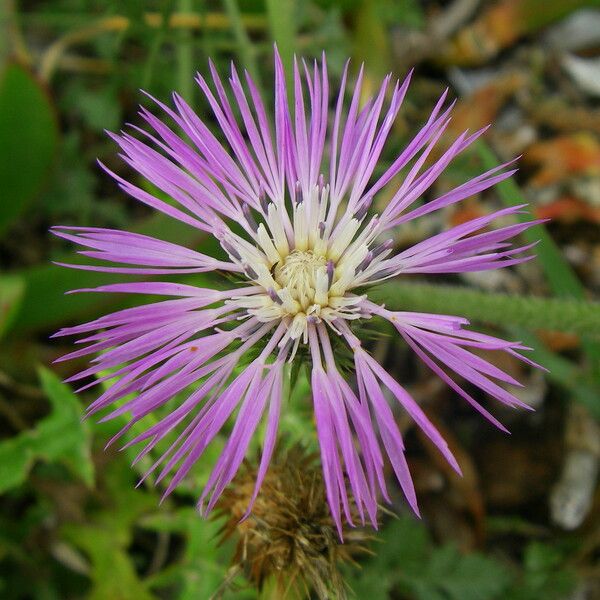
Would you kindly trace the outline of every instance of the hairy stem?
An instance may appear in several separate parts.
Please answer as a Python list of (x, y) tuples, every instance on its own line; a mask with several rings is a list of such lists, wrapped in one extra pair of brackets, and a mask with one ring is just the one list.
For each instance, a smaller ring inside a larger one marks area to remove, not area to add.
[(541, 329), (552, 330), (590, 336), (600, 336), (600, 303), (570, 299), (548, 298), (528, 296), (516, 296), (498, 293), (490, 293), (457, 286), (390, 282), (377, 287), (369, 292), (369, 297), (379, 302), (385, 302), (387, 309), (452, 314), (463, 316), (474, 321), (482, 321), (501, 326), (519, 326), (534, 330)]

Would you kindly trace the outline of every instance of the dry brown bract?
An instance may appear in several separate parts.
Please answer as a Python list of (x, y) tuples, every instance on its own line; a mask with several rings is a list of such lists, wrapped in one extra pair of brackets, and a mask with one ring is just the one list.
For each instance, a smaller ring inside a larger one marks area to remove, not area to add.
[(308, 596), (312, 588), (320, 599), (346, 598), (347, 588), (337, 567), (344, 562), (354, 563), (352, 556), (370, 551), (364, 545), (371, 537), (362, 529), (344, 528), (344, 543), (341, 542), (328, 509), (318, 456), (307, 452), (297, 445), (286, 451), (277, 452), (267, 474), (250, 516), (241, 522), (253, 493), (257, 472), (256, 461), (245, 463), (245, 468), (219, 501), (218, 515), (228, 518), (222, 530), (221, 542), (235, 535), (238, 539), (231, 574), (243, 572), (248, 580), (260, 590), (266, 585), (274, 586), (277, 598)]

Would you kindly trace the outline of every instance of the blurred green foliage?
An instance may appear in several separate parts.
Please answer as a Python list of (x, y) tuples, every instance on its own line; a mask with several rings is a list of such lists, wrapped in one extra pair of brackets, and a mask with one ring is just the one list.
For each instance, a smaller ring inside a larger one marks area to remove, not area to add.
[(51, 414), (37, 422), (35, 427), (0, 443), (0, 493), (5, 492), (22, 484), (36, 461), (59, 462), (64, 464), (89, 487), (94, 484), (94, 470), (90, 452), (90, 440), (88, 424), (82, 421), (82, 413), (80, 401), (66, 384), (62, 383), (55, 374), (44, 368), (40, 368), (40, 383), (51, 404)]
[(374, 600), (387, 600), (393, 590), (399, 590), (415, 600), (536, 600), (540, 598), (560, 600), (566, 597), (575, 585), (575, 575), (571, 570), (559, 568), (572, 549), (568, 547), (560, 548), (538, 542), (532, 542), (525, 547), (522, 571), (517, 571), (499, 557), (475, 552), (467, 554), (462, 553), (453, 545), (434, 545), (425, 527), (410, 517), (401, 517), (394, 520), (386, 527), (375, 546), (376, 556), (365, 563), (361, 575), (349, 575), (349, 582), (358, 598), (370, 598)]

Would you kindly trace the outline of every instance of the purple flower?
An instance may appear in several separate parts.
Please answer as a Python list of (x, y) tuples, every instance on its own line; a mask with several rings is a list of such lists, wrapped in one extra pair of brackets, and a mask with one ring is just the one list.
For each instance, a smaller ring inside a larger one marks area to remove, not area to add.
[[(258, 493), (274, 450), (282, 404), (284, 367), (302, 345), (312, 364), (312, 393), (327, 499), (339, 531), (354, 513), (376, 525), (377, 498), (389, 499), (383, 469), (387, 455), (410, 506), (418, 513), (415, 492), (404, 453), (404, 444), (385, 392), (407, 411), (458, 473), (461, 469), (438, 431), (405, 389), (363, 348), (352, 324), (375, 316), (390, 321), (417, 355), (464, 399), (499, 428), (505, 428), (452, 377), (451, 372), (508, 406), (528, 407), (498, 383), (519, 384), (512, 377), (479, 356), (477, 350), (499, 350), (532, 364), (518, 353), (524, 346), (465, 329), (466, 319), (456, 316), (390, 311), (368, 299), (369, 285), (409, 273), (460, 273), (493, 269), (525, 262), (531, 245), (512, 247), (509, 240), (534, 223), (506, 225), (490, 232), (487, 228), (497, 218), (518, 214), (524, 207), (507, 208), (451, 228), (400, 252), (394, 252), (390, 231), (396, 226), (457, 203), (513, 175), (503, 164), (426, 203), (416, 203), (452, 161), (485, 132), (463, 133), (436, 160), (427, 162), (449, 123), (452, 106), (445, 109), (446, 91), (419, 132), (381, 176), (373, 174), (409, 84), (410, 75), (401, 83), (386, 77), (376, 95), (361, 106), (363, 71), (359, 75), (346, 107), (347, 65), (333, 101), (335, 108), (329, 123), (330, 96), (326, 62), (295, 65), (291, 108), (282, 63), (275, 50), (274, 126), (253, 81), (245, 74), (245, 84), (232, 66), (228, 91), (211, 63), (212, 85), (199, 74), (197, 80), (221, 129), (217, 137), (178, 94), (173, 94), (174, 109), (154, 99), (172, 123), (168, 125), (143, 107), (140, 114), (150, 129), (112, 135), (124, 161), (162, 192), (154, 194), (107, 170), (131, 197), (217, 238), (223, 251), (219, 258), (144, 235), (101, 228), (55, 227), (54, 234), (87, 248), (80, 254), (121, 266), (66, 265), (74, 268), (139, 275), (171, 275), (221, 271), (232, 273), (240, 283), (222, 291), (171, 282), (116, 283), (82, 291), (161, 295), (174, 298), (118, 311), (85, 324), (61, 330), (57, 335), (82, 335), (83, 348), (64, 356), (61, 361), (93, 354), (91, 366), (68, 381), (95, 377), (94, 383), (117, 379), (88, 409), (88, 415), (109, 408), (104, 420), (127, 414), (130, 420), (116, 438), (152, 412), (167, 406), (156, 422), (127, 442), (127, 446), (143, 443), (140, 459), (166, 437), (176, 437), (149, 472), (158, 471), (157, 482), (170, 477), (165, 494), (171, 492), (235, 413), (235, 422), (198, 503), (201, 512), (208, 513), (237, 472), (261, 419), (267, 418), (253, 501)], [(356, 386), (347, 381), (338, 370), (332, 337), (349, 346), (354, 358)], [(387, 186), (392, 198), (379, 215), (372, 212), (372, 200)]]

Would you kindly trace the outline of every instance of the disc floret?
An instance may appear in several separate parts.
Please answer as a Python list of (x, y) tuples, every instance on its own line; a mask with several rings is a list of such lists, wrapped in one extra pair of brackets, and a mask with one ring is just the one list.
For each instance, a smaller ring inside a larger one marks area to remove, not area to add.
[(257, 288), (255, 295), (234, 298), (231, 302), (264, 322), (280, 320), (287, 326), (287, 332), (279, 344), (281, 348), (291, 340), (296, 348), (302, 339), (306, 344), (308, 324), (325, 322), (335, 328), (334, 322), (338, 319), (355, 319), (365, 315), (358, 306), (364, 297), (351, 292), (354, 288), (365, 283), (364, 272), (369, 269), (372, 279), (379, 271), (375, 268), (391, 251), (391, 242), (374, 249), (369, 248), (378, 233), (378, 217), (374, 217), (360, 230), (367, 213), (365, 209), (350, 216), (346, 214), (337, 219), (336, 206), (329, 204), (329, 185), (324, 185), (324, 177), (320, 177), (319, 182), (309, 193), (303, 194), (300, 182), (296, 184), (294, 196), (286, 205), (285, 201), (260, 201), (261, 210), (255, 215), (246, 211), (244, 224), (254, 239), (256, 245), (250, 246), (246, 240), (229, 235), (220, 242), (232, 260), (237, 261), (245, 274)]

